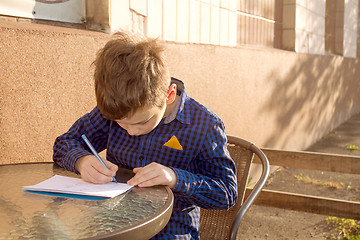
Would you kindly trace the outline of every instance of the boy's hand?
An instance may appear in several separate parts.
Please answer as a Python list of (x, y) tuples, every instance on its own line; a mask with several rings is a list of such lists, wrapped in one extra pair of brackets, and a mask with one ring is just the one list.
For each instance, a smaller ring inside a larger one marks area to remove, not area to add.
[(104, 162), (107, 166), (108, 168), (102, 165), (100, 161), (93, 155), (89, 155), (82, 157), (77, 160), (75, 165), (75, 169), (81, 174), (81, 177), (84, 181), (93, 183), (97, 184), (101, 184), (113, 181), (112, 176), (115, 176), (118, 169), (118, 166), (108, 161), (104, 160)]
[(176, 175), (174, 171), (172, 169), (160, 164), (156, 163), (157, 162), (153, 162), (148, 165), (144, 167), (134, 168), (133, 171), (136, 175), (128, 181), (127, 184), (135, 186), (136, 184), (140, 187), (148, 187), (158, 185), (166, 185), (170, 187), (170, 188), (174, 188), (176, 184)]

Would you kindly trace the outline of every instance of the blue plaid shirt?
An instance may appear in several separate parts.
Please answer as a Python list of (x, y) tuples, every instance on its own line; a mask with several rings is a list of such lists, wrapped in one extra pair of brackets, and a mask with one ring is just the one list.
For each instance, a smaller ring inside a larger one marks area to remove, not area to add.
[[(103, 118), (98, 108), (94, 109), (75, 122), (68, 132), (57, 138), (55, 142), (53, 159), (60, 166), (70, 171), (76, 172), (75, 163), (78, 158), (91, 154), (81, 139), (81, 135), (85, 133), (99, 153), (107, 148), (107, 159), (121, 167), (131, 169), (149, 164), (154, 161), (172, 168), (175, 172), (177, 177), (176, 185), (172, 190), (174, 194), (174, 202), (173, 213), (167, 226), (152, 239), (199, 239), (200, 207), (208, 209), (227, 209), (233, 206), (237, 199), (237, 187), (235, 166), (227, 150), (225, 128), (222, 120), (210, 110), (189, 97), (182, 82), (176, 79), (171, 80), (177, 84), (181, 97), (179, 104), (170, 115), (163, 119), (155, 129), (146, 135), (136, 136), (131, 136), (114, 121), (108, 120)], [(165, 146), (165, 145), (174, 135), (183, 150)]]

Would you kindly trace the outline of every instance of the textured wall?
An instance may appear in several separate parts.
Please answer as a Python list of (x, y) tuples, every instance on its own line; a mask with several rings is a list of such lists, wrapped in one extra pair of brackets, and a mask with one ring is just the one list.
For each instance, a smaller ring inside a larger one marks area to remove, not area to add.
[(25, 23), (0, 22), (0, 50), (1, 62), (0, 71), (1, 85), (0, 120), (1, 124), (0, 137), (0, 150), (2, 154), (0, 163), (12, 163), (32, 161), (51, 161), (53, 142), (57, 136), (68, 129), (75, 120), (93, 107), (95, 103), (93, 85), (91, 64), (94, 59), (96, 52), (106, 41), (106, 35), (85, 31)]
[[(216, 111), (224, 120), (229, 134), (246, 138), (260, 146), (299, 150), (308, 146), (339, 124), (360, 111), (360, 90), (359, 86), (360, 64), (358, 59), (349, 59), (338, 56), (314, 56), (279, 50), (220, 47), (196, 44), (183, 44), (167, 43), (166, 54), (172, 75), (185, 81), (190, 94), (204, 104)], [(26, 23), (14, 23), (0, 20), (0, 54), (1, 58), (0, 73), (0, 164), (26, 162), (51, 161), (53, 143), (56, 137), (66, 131), (76, 119), (92, 109), (95, 105), (92, 76), (93, 70), (90, 66), (98, 49), (111, 37), (103, 33)]]
[(359, 59), (351, 59), (338, 56), (317, 56), (278, 50), (241, 48), (226, 48), (210, 46), (170, 44), (169, 57), (170, 65), (174, 66), (171, 73), (181, 79), (185, 79), (191, 96), (215, 110), (225, 121), (228, 133), (246, 138), (260, 146), (294, 150), (301, 150), (306, 148), (354, 114), (360, 111), (360, 64)]

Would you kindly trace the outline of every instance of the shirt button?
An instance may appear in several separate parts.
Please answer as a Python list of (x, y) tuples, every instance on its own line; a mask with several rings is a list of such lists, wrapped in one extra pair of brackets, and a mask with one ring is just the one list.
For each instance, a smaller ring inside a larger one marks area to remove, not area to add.
[(144, 160), (144, 158), (145, 157), (141, 156), (139, 158), (140, 161)]

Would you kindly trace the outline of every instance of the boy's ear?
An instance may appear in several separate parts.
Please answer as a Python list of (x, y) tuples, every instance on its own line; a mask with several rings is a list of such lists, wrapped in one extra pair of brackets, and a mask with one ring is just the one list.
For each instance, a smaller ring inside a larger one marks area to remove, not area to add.
[(176, 84), (174, 84), (174, 83), (170, 85), (169, 89), (167, 94), (166, 103), (169, 104), (173, 103), (175, 101), (177, 89)]

